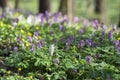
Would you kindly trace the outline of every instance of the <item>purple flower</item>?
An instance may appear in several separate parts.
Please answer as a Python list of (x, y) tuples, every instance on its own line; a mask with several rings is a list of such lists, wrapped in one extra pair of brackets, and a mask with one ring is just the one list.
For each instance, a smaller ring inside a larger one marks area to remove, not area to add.
[(31, 44), (31, 50), (33, 53), (35, 46), (34, 44)]
[(21, 38), (20, 36), (17, 36), (17, 41), (19, 44), (22, 43)]
[(95, 47), (99, 45), (95, 42), (92, 42), (92, 47)]
[(50, 28), (51, 27), (53, 23), (52, 19), (49, 23)]
[(119, 44), (119, 40), (115, 40), (114, 43), (115, 47), (118, 47)]
[(47, 11), (45, 11), (46, 20), (48, 23), (49, 16), (50, 18), (50, 13)]
[(69, 39), (72, 43), (74, 40), (74, 36), (70, 36)]
[(118, 51), (118, 55), (120, 55), (120, 46), (117, 47)]
[(102, 36), (103, 38), (105, 34), (105, 30), (102, 30)]
[(63, 25), (65, 24), (63, 23), (68, 23), (68, 17), (65, 15), (63, 18), (62, 22), (60, 23)]
[(42, 43), (43, 42), (39, 41), (38, 46), (38, 48), (41, 48), (42, 47)]
[(64, 41), (66, 39), (63, 37), (62, 36), (61, 41)]
[(34, 32), (35, 37), (36, 36), (39, 36), (39, 31), (38, 30)]
[(83, 29), (80, 29), (79, 31), (80, 35), (83, 34), (84, 30), (83, 32)]
[(41, 24), (43, 27), (44, 23), (44, 16), (45, 15), (41, 14)]
[(91, 46), (92, 45), (92, 41), (90, 39), (86, 39), (85, 41), (87, 45)]
[(103, 42), (104, 38), (105, 37), (100, 37), (100, 42)]
[(18, 47), (16, 45), (13, 50), (15, 52), (19, 51), (18, 50)]
[(66, 44), (66, 46), (70, 45), (71, 41), (70, 39), (67, 39)]
[(79, 22), (79, 18), (78, 17), (74, 17), (74, 23), (75, 23)]
[(92, 26), (96, 29), (98, 29), (99, 24), (98, 20), (94, 20), (93, 22), (92, 20)]
[(4, 13), (1, 14), (3, 15), (0, 15), (0, 19), (4, 18), (6, 15), (5, 11)]
[(88, 25), (88, 22), (85, 18), (85, 20), (83, 20), (83, 26), (85, 29)]
[(90, 64), (92, 60), (92, 57), (90, 56), (86, 56), (86, 60), (88, 64)]
[(105, 30), (102, 30), (102, 34), (100, 38), (100, 42), (103, 42), (105, 34)]
[(64, 31), (64, 29), (63, 25), (60, 25), (59, 28), (61, 31)]
[(58, 13), (55, 13), (54, 16), (54, 22), (58, 22), (58, 17), (59, 17)]
[(66, 51), (70, 50), (69, 49), (69, 47), (71, 43), (70, 39), (67, 39), (66, 44)]
[(81, 40), (78, 45), (78, 47), (84, 47), (85, 45), (85, 41), (83, 40)]
[(32, 37), (30, 36), (28, 36), (28, 41), (31, 42), (32, 42)]
[(112, 35), (112, 31), (111, 29), (108, 33), (108, 37), (110, 41), (113, 37)]

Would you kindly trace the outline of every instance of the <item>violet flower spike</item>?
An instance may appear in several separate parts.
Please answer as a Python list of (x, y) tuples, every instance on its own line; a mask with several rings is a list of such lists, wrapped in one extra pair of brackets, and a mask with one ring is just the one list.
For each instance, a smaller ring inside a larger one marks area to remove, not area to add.
[(41, 15), (41, 24), (43, 27), (44, 23), (44, 17), (45, 16)]
[(54, 22), (56, 22), (57, 24), (58, 20), (58, 16), (59, 18), (58, 13), (55, 13), (54, 16)]
[(118, 51), (118, 55), (120, 56), (120, 46), (117, 47)]
[(83, 29), (80, 29), (79, 31), (80, 35), (83, 34), (84, 30), (83, 32)]
[(74, 36), (70, 36), (69, 39), (72, 43), (74, 40)]
[(64, 30), (63, 25), (60, 25), (59, 28), (62, 32)]
[(83, 40), (81, 40), (78, 45), (78, 47), (84, 47), (85, 45), (85, 41)]
[(103, 42), (105, 34), (105, 30), (102, 31), (102, 36), (100, 38), (100, 42)]
[(39, 36), (39, 31), (38, 30), (34, 32), (35, 37), (36, 36)]
[(30, 36), (28, 36), (28, 41), (31, 42), (32, 42), (32, 37)]
[(19, 36), (17, 36), (17, 41), (20, 45), (22, 42), (21, 37)]
[(92, 57), (90, 56), (86, 56), (86, 60), (88, 64), (90, 64), (92, 60)]
[(71, 45), (71, 40), (69, 38), (66, 42), (66, 51), (70, 50), (69, 49), (70, 43)]
[(50, 17), (50, 13), (47, 11), (45, 11), (46, 19), (47, 23), (49, 18)]
[(108, 33), (108, 37), (110, 41), (113, 37), (112, 35), (112, 31), (111, 29)]
[(74, 17), (74, 23), (75, 23), (79, 22), (79, 18), (78, 17)]
[(69, 38), (66, 42), (66, 46), (70, 45), (71, 41)]
[(99, 24), (98, 20), (94, 20), (96, 21), (92, 21), (92, 26), (95, 28), (93, 29), (98, 29)]
[(42, 47), (42, 43), (41, 40), (38, 44), (38, 48), (41, 48)]
[(19, 51), (18, 50), (18, 47), (16, 45), (13, 50), (15, 52)]
[(31, 44), (31, 51), (34, 52), (35, 45), (33, 44)]
[(118, 47), (119, 44), (119, 40), (115, 40), (114, 43), (115, 47)]
[(92, 45), (92, 41), (90, 39), (86, 39), (86, 45), (87, 43), (90, 47)]
[(51, 20), (49, 23), (50, 28), (53, 24), (53, 21)]

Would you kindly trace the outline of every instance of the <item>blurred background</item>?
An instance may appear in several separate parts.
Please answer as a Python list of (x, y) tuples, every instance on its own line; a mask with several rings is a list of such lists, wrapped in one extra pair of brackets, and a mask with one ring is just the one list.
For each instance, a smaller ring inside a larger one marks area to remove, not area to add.
[[(9, 7), (11, 9), (18, 9), (22, 11), (23, 13), (28, 14), (30, 13), (35, 14), (39, 12), (41, 13), (45, 13), (45, 10), (47, 10), (51, 13), (62, 12), (62, 14), (64, 14), (68, 15), (70, 20), (73, 20), (73, 17), (78, 16), (76, 17), (82, 18), (86, 18), (90, 20), (93, 19), (97, 19), (106, 24), (116, 24), (120, 25), (120, 19), (119, 21), (120, 15), (120, 0), (0, 0), (0, 4), (2, 8), (5, 6)], [(5, 5), (2, 5), (3, 4)]]

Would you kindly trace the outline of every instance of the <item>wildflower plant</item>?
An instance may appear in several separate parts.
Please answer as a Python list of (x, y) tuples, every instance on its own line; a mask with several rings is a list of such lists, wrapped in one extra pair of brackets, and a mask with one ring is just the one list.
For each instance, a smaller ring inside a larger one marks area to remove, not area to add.
[[(9, 79), (10, 80), (17, 80), (15, 79), (24, 80), (40, 80), (38, 79), (45, 80), (82, 80), (86, 79), (101, 80), (108, 79), (115, 80), (119, 80), (120, 68), (119, 69), (120, 61), (120, 41), (119, 37), (120, 33), (115, 31), (117, 30), (115, 29), (108, 28), (103, 24), (96, 20), (90, 21), (86, 19), (82, 21), (79, 22), (79, 18), (75, 18), (74, 23), (70, 24), (69, 25), (69, 20), (67, 16), (63, 16), (59, 13), (54, 14), (53, 16), (47, 11), (46, 10), (45, 14), (31, 15), (25, 16), (21, 14), (19, 14), (19, 16), (8, 17), (6, 18), (5, 16), (1, 18), (0, 23), (0, 79), (5, 80)], [(12, 14), (15, 15), (15, 13)]]

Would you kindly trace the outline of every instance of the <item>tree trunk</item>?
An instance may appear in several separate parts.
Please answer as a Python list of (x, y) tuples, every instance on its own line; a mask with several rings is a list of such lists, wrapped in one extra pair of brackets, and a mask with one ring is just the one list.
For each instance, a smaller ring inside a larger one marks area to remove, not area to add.
[(4, 12), (7, 5), (7, 0), (0, 0), (0, 7), (2, 7), (3, 12)]
[(70, 0), (66, 3), (68, 3), (68, 13), (67, 11), (69, 22), (70, 20), (70, 24), (72, 22), (74, 17), (74, 12), (73, 14), (74, 10), (74, 2), (75, 4), (74, 0)]
[(103, 0), (95, 0), (95, 13), (100, 14), (102, 13), (103, 5), (102, 6)]
[(68, 6), (67, 5), (68, 0), (60, 0), (59, 13), (60, 11), (63, 15), (67, 14), (68, 10)]
[(106, 15), (106, 7), (105, 3), (106, 5), (106, 0), (94, 0), (95, 4), (94, 11), (97, 15), (96, 16), (98, 20), (99, 18), (100, 22), (104, 22), (106, 24), (109, 22), (108, 15)]
[(21, 0), (15, 0), (15, 9), (18, 9), (19, 7), (19, 1)]
[(50, 11), (50, 0), (39, 0), (39, 13), (45, 13), (45, 11)]
[(87, 0), (87, 10), (89, 17), (91, 15), (93, 10), (92, 9), (92, 0)]
[(119, 15), (118, 27), (120, 27), (120, 12)]
[(70, 22), (72, 22), (74, 15), (74, 2), (75, 4), (74, 0), (60, 0), (59, 13), (60, 11), (63, 15), (67, 15)]

